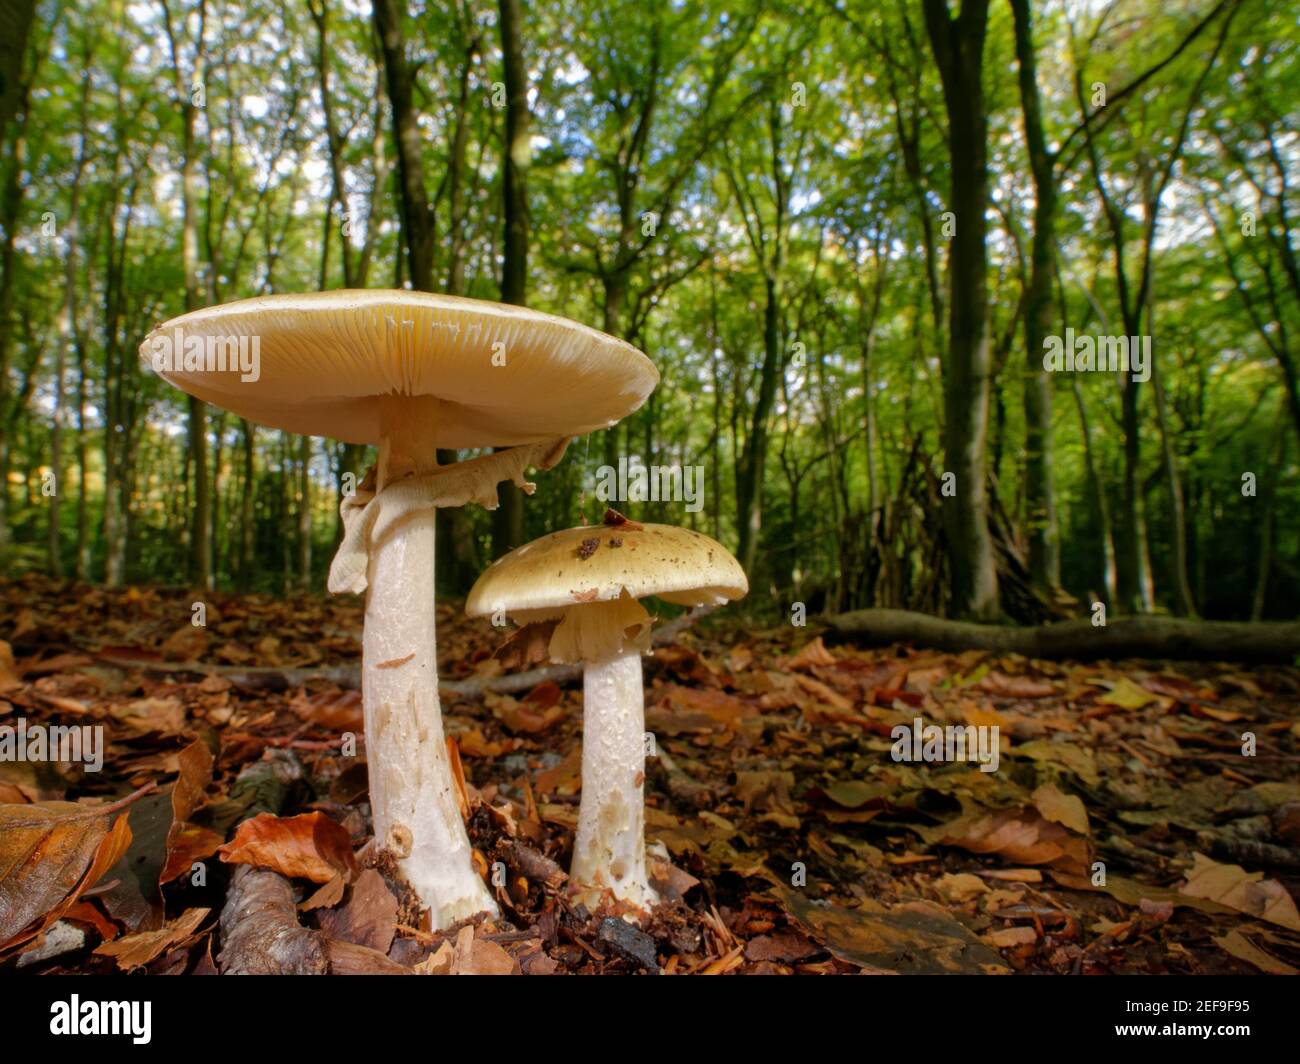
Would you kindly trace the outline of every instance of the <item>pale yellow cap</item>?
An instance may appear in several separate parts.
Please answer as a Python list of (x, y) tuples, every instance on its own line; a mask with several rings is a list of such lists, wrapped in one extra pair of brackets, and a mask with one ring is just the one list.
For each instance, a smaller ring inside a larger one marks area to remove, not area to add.
[[(170, 383), (189, 394), (265, 426), (356, 443), (379, 443), (381, 399), (388, 396), (437, 397), (437, 445), (450, 448), (509, 446), (578, 435), (608, 427), (640, 407), (659, 380), (651, 360), (628, 343), (567, 319), (515, 306), (442, 295), (394, 290), (342, 290), (258, 297), (186, 313), (155, 328), (140, 347), (141, 358)], [(218, 342), (228, 368), (216, 368), (215, 357), (185, 369), (183, 343), (193, 338)], [(258, 376), (253, 381), (228, 366), (242, 338), (248, 353), (257, 338)]]
[(509, 614), (527, 611), (559, 611), (577, 604), (615, 600), (625, 591), (634, 599), (655, 596), (680, 605), (715, 605), (743, 597), (749, 589), (746, 576), (738, 561), (722, 545), (707, 535), (677, 526), (632, 523), (573, 528), (551, 534), (517, 548), (493, 563), (478, 579), (467, 598), (466, 613), (472, 617), (489, 615), (502, 608)]

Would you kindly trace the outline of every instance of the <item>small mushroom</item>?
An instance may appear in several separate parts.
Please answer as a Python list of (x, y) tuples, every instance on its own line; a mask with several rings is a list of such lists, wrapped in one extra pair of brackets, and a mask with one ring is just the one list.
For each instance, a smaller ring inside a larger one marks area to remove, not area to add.
[(658, 899), (647, 878), (644, 836), (644, 787), (645, 728), (641, 654), (648, 650), (653, 619), (638, 600), (651, 595), (682, 606), (716, 605), (745, 596), (748, 578), (735, 558), (715, 540), (698, 532), (671, 526), (625, 522), (598, 528), (580, 527), (551, 534), (508, 553), (485, 571), (467, 596), (466, 611), (471, 618), (503, 613), (522, 623), (557, 620), (548, 647), (553, 661), (584, 664), (584, 701), (581, 803), (570, 877), (582, 897), (597, 897), (605, 891), (636, 909), (646, 910)]
[[(497, 483), (508, 478), (531, 491), (522, 474), (529, 464), (547, 468), (558, 461), (570, 437), (613, 424), (640, 406), (659, 379), (651, 362), (631, 345), (574, 322), (513, 306), (411, 291), (343, 291), (261, 297), (191, 312), (159, 326), (145, 339), (140, 355), (165, 379), (183, 391), (265, 426), (378, 446), (378, 464), (355, 495), (341, 501), (346, 534), (330, 572), (330, 591), (366, 591), (363, 667), (364, 716), (375, 836), (390, 850), (438, 929), (496, 906), (471, 861), (471, 847), (458, 807), (441, 718), (436, 669), (434, 507), (475, 502), (495, 508)], [(438, 466), (435, 448), (511, 448), (450, 466)]]

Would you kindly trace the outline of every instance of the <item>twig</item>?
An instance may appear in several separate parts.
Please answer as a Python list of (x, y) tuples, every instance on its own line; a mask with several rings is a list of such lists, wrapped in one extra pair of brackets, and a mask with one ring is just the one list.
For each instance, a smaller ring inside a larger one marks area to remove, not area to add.
[(150, 782), (128, 795), (114, 802), (105, 805), (89, 807), (81, 811), (55, 815), (45, 819), (27, 820), (7, 820), (4, 825), (6, 830), (16, 828), (45, 828), (55, 825), (92, 819), (116, 813), (157, 788), (157, 782)]
[[(357, 689), (360, 682), (360, 666), (352, 665), (309, 668), (260, 666), (254, 667), (213, 665), (196, 662), (144, 662), (116, 657), (110, 654), (95, 654), (99, 662), (118, 668), (168, 674), (184, 673), (216, 676), (242, 687), (263, 690), (282, 691), (316, 682), (334, 683), (345, 689)], [(547, 681), (560, 685), (573, 682), (581, 677), (582, 671), (579, 665), (557, 664), (517, 673), (459, 681), (439, 679), (439, 689), (441, 694), (468, 700), (481, 698), (484, 693), (510, 694), (528, 690)], [(699, 606), (661, 626), (654, 633), (652, 644), (657, 647), (671, 644), (682, 632), (715, 608), (710, 606)]]

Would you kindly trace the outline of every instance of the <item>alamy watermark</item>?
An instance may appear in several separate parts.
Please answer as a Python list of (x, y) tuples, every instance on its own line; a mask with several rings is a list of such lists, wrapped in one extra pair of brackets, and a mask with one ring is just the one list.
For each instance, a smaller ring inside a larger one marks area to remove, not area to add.
[(81, 762), (89, 773), (102, 770), (104, 747), (102, 726), (81, 725), (65, 726), (28, 725), (25, 717), (19, 717), (16, 725), (0, 725), (0, 762)]
[(1064, 337), (1053, 335), (1044, 339), (1043, 369), (1049, 372), (1129, 372), (1134, 383), (1144, 383), (1151, 377), (1151, 339), (1149, 335), (1131, 337), (1076, 335), (1072, 328), (1067, 328)]
[(697, 513), (703, 508), (704, 468), (698, 465), (646, 465), (638, 459), (619, 458), (618, 466), (602, 465), (596, 471), (595, 495), (601, 502), (683, 502), (686, 512)]
[(939, 762), (978, 761), (981, 773), (997, 772), (1000, 758), (1000, 727), (979, 725), (924, 725), (922, 718), (916, 717), (910, 725), (900, 724), (893, 727), (890, 734), (894, 741), (891, 751), (892, 759), (899, 762)]
[(69, 1000), (55, 1000), (50, 1007), (51, 1017), (49, 1026), (50, 1034), (80, 1036), (94, 1035), (131, 1036), (133, 1044), (148, 1044), (151, 1039), (151, 1002), (130, 1000), (112, 1001), (82, 1000), (78, 994), (72, 994)]
[(176, 326), (168, 332), (155, 333), (149, 340), (151, 365), (156, 373), (181, 372), (191, 373), (238, 372), (242, 382), (256, 382), (260, 377), (260, 336), (256, 335), (186, 335), (183, 326)]

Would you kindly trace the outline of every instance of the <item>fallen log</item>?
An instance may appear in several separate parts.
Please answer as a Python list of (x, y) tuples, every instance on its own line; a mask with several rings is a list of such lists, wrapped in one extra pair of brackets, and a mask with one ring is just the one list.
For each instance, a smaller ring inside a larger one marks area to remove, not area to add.
[(984, 650), (999, 653), (1016, 653), (1033, 658), (1086, 660), (1132, 658), (1217, 661), (1294, 663), (1300, 656), (1300, 622), (1241, 622), (1203, 621), (1151, 616), (1119, 617), (1098, 628), (1088, 618), (1027, 627), (1012, 627), (950, 620), (904, 610), (865, 609), (832, 616), (825, 620), (832, 636), (867, 645), (879, 646), (897, 643), (909, 643), (949, 651)]

